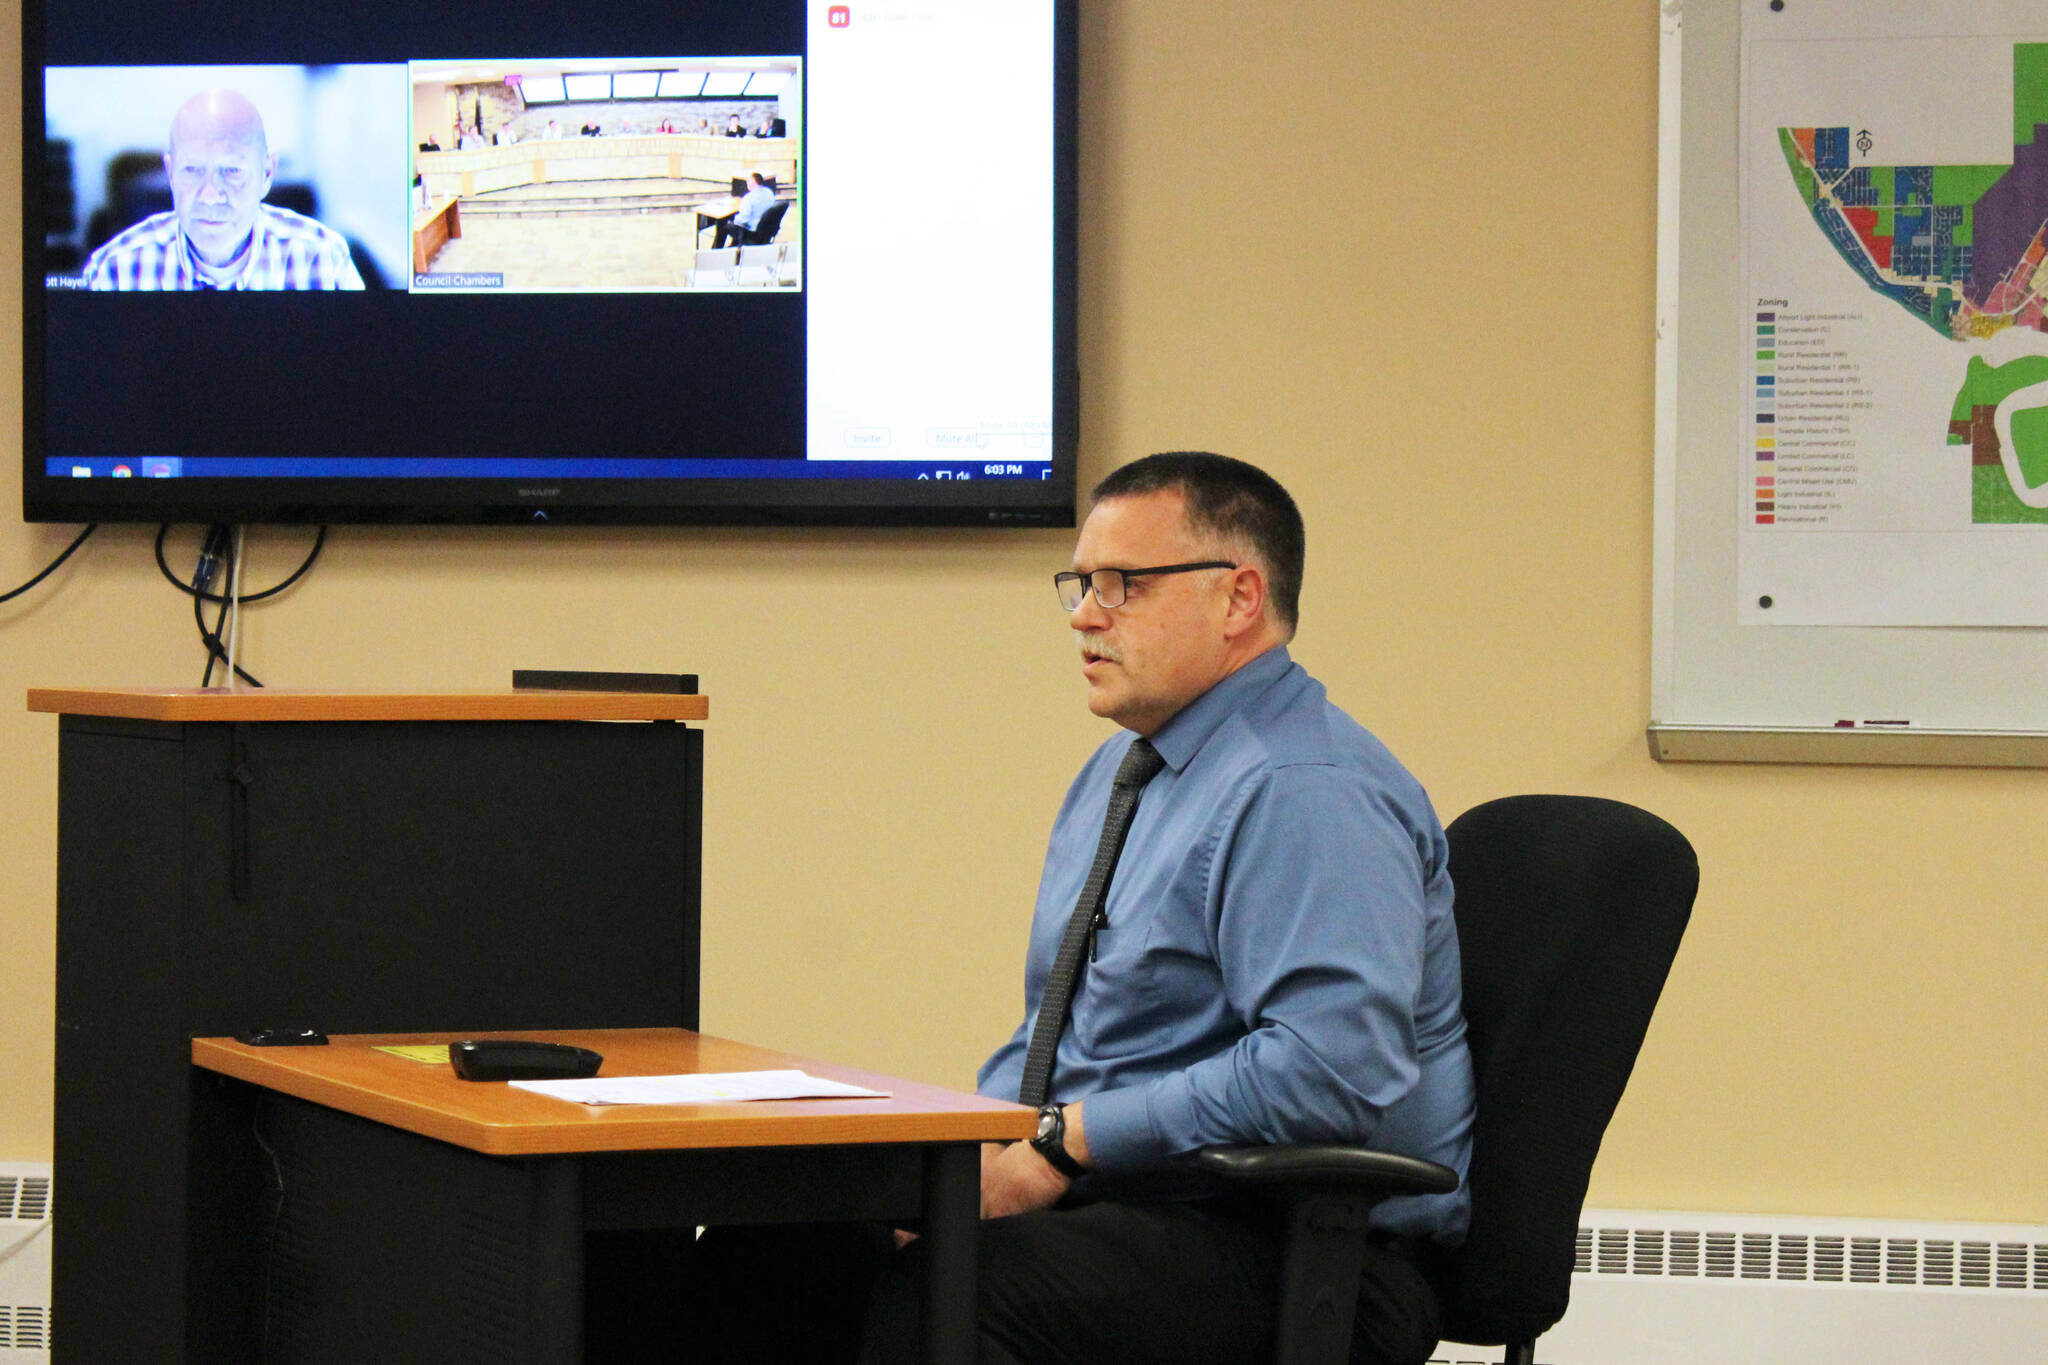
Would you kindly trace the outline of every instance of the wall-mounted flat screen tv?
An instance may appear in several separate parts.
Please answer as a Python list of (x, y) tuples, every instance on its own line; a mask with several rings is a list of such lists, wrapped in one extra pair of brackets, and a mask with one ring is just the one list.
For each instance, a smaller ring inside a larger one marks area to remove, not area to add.
[(1075, 0), (696, 3), (566, 0), (456, 7), (387, 0), (24, 0), (25, 514), (30, 521), (360, 521), (1072, 525), (1075, 488)]

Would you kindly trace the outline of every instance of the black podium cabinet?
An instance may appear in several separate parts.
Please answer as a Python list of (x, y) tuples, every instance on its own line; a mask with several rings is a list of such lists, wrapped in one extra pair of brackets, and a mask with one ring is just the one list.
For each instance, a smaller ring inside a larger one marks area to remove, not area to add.
[(60, 712), (54, 1181), (63, 1203), (53, 1250), (52, 1346), (58, 1362), (231, 1362), (282, 1357), (265, 1339), (264, 1237), (278, 1194), (247, 1090), (189, 1065), (189, 1038), (283, 1026), (338, 1033), (698, 1026), (702, 757), (703, 696), (520, 692), (418, 695), (197, 691), (30, 692), (31, 709)]

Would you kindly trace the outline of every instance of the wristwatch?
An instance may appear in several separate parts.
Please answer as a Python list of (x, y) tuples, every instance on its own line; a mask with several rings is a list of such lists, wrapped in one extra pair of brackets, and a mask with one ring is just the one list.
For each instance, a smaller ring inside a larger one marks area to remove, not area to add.
[(1039, 1108), (1036, 1134), (1029, 1140), (1031, 1146), (1056, 1170), (1072, 1179), (1077, 1179), (1086, 1174), (1086, 1169), (1069, 1154), (1064, 1145), (1065, 1125), (1063, 1106), (1056, 1103), (1048, 1103)]

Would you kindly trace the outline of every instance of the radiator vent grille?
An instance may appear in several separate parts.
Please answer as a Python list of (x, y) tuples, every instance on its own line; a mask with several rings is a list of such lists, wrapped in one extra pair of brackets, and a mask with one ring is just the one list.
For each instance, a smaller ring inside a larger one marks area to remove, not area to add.
[(1702, 1273), (1702, 1237), (1696, 1232), (1679, 1232), (1671, 1235), (1669, 1239), (1668, 1273), (1673, 1275), (1698, 1276)]
[(1833, 1236), (1821, 1236), (1814, 1239), (1813, 1279), (1824, 1282), (1841, 1282), (1845, 1277), (1845, 1239)]
[(40, 1351), (49, 1349), (48, 1320), (47, 1310), (39, 1307), (0, 1305), (0, 1347)]
[(1805, 1279), (1809, 1277), (1810, 1267), (1810, 1238), (1800, 1234), (1788, 1234), (1779, 1239), (1777, 1250), (1779, 1269), (1790, 1279)]
[(51, 1166), (47, 1163), (0, 1162), (0, 1361), (47, 1361), (51, 1345), (50, 1260), (52, 1193)]
[(0, 1221), (40, 1221), (49, 1217), (50, 1207), (51, 1181), (48, 1177), (30, 1176), (0, 1175)]
[(1818, 1234), (1788, 1232), (1581, 1226), (1576, 1237), (1576, 1274), (1786, 1281), (1900, 1287), (1930, 1287), (2048, 1292), (2048, 1244), (1952, 1238)]
[(1664, 1240), (1647, 1231), (1638, 1229), (1633, 1233), (1633, 1248), (1634, 1264), (1643, 1267), (1644, 1273), (1655, 1274), (1661, 1273), (1664, 1256)]
[(1715, 1278), (1728, 1278), (1733, 1276), (1735, 1265), (1736, 1234), (1729, 1232), (1709, 1232), (1705, 1235), (1706, 1255), (1705, 1275)]

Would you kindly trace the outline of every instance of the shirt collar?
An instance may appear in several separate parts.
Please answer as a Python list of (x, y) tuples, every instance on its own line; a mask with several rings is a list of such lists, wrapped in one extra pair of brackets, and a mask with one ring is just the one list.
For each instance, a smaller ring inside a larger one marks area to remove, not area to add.
[(1246, 699), (1277, 682), (1293, 665), (1285, 645), (1274, 647), (1228, 675), (1172, 717), (1150, 740), (1172, 771), (1180, 772), (1227, 717), (1240, 709)]
[(241, 249), (226, 267), (212, 268), (201, 259), (181, 224), (178, 230), (179, 239), (185, 250), (187, 266), (195, 280), (202, 281), (211, 288), (225, 290), (234, 289), (242, 283), (254, 267), (258, 246), (264, 231), (265, 223), (260, 207), (249, 236), (244, 242)]

